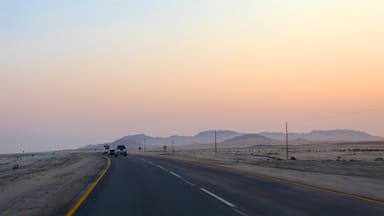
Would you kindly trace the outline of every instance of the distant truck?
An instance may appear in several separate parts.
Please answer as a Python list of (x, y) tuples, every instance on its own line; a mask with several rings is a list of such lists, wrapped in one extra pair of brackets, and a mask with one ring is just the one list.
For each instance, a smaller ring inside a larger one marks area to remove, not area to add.
[(118, 145), (115, 150), (115, 155), (116, 157), (120, 155), (124, 155), (126, 158), (127, 154), (127, 150), (125, 145)]
[(103, 154), (109, 154), (110, 146), (107, 144), (105, 144), (104, 147)]

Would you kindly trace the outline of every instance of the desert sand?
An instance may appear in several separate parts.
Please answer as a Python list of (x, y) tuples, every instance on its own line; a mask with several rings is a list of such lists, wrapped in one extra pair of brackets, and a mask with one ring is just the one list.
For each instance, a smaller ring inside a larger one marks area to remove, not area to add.
[(0, 215), (50, 215), (65, 214), (71, 204), (78, 195), (97, 175), (105, 165), (105, 160), (99, 154), (85, 153), (63, 152), (49, 153), (23, 154), (4, 155), (0, 155)]

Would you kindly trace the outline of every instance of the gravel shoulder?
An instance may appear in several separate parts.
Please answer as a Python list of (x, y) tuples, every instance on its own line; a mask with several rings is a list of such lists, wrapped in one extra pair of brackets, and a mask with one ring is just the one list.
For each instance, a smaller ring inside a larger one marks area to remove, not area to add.
[(38, 153), (34, 154), (2, 155), (0, 157), (0, 215), (51, 215), (64, 214), (66, 210), (73, 200), (97, 175), (105, 166), (105, 160), (101, 155), (89, 153), (67, 152), (58, 152), (54, 153)]

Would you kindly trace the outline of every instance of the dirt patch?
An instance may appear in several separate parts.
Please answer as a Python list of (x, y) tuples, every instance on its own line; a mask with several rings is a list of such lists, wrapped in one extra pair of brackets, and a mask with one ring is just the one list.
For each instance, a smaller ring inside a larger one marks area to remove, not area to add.
[(374, 179), (383, 180), (384, 178), (384, 162), (360, 161), (333, 161), (329, 160), (321, 161), (310, 160), (300, 161), (281, 161), (259, 161), (251, 163), (253, 165), (267, 167), (300, 171), (307, 172), (315, 172), (327, 174), (332, 174), (348, 176), (354, 176), (370, 178)]
[[(82, 189), (84, 189), (89, 182), (94, 179), (99, 172), (105, 165), (105, 160), (99, 155), (95, 154), (68, 152), (61, 152), (57, 153), (52, 153), (13, 155), (4, 155), (0, 156), (0, 168), (1, 172), (0, 177), (0, 215), (52, 215), (63, 214), (69, 205)], [(18, 164), (18, 168), (14, 169), (15, 164)]]

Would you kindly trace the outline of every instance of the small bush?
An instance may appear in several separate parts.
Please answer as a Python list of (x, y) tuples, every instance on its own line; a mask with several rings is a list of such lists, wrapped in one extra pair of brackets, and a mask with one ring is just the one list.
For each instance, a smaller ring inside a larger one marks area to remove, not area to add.
[(381, 157), (377, 157), (379, 158), (375, 158), (374, 161), (384, 161), (384, 159)]
[(289, 159), (292, 160), (298, 160), (293, 156)]

